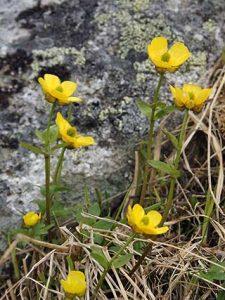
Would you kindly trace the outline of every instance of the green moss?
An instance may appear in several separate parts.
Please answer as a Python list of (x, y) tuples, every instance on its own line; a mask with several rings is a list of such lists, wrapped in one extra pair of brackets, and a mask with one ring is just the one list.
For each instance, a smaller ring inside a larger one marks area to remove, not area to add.
[(85, 63), (84, 48), (82, 48), (79, 52), (76, 48), (72, 47), (67, 48), (63, 47), (54, 47), (46, 50), (34, 50), (33, 53), (33, 62), (31, 66), (33, 70), (33, 78), (36, 77), (42, 68), (47, 66), (50, 67), (63, 64), (68, 57), (72, 58), (74, 66), (75, 65), (84, 65)]

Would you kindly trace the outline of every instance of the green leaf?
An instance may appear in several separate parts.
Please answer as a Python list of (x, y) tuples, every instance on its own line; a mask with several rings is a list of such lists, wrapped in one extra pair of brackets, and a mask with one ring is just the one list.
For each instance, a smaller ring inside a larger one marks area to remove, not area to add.
[(22, 147), (36, 154), (44, 154), (44, 151), (40, 148), (36, 146), (29, 144), (25, 142), (21, 142), (20, 145)]
[(225, 291), (224, 290), (220, 290), (217, 295), (217, 296), (216, 300), (224, 300), (225, 298)]
[(218, 280), (221, 281), (225, 281), (225, 271), (224, 266), (225, 268), (225, 263), (217, 262), (217, 263), (221, 265), (221, 267), (216, 265), (212, 265), (207, 272), (200, 272), (200, 276), (204, 279), (206, 279), (210, 281)]
[(50, 126), (49, 130), (45, 129), (44, 131), (36, 130), (35, 133), (38, 138), (41, 142), (45, 144), (47, 143), (52, 144), (56, 142), (58, 138), (58, 129), (57, 125), (54, 125)]
[(131, 253), (127, 253), (129, 254), (122, 255), (117, 258), (113, 261), (113, 265), (115, 268), (119, 268), (125, 265), (129, 262), (133, 255)]
[(172, 105), (168, 106), (164, 103), (162, 102), (158, 102), (157, 105), (155, 113), (155, 115), (154, 119), (157, 120), (162, 118), (168, 114), (174, 111), (175, 110), (175, 106)]
[(145, 102), (141, 100), (137, 100), (137, 102), (136, 102), (139, 109), (146, 117), (150, 119), (152, 113), (152, 109), (150, 104)]
[(170, 175), (176, 178), (180, 176), (180, 171), (179, 171), (171, 164), (166, 163), (161, 161), (153, 160), (148, 161), (148, 163), (154, 168), (160, 171), (165, 172), (165, 173)]
[(110, 230), (112, 228), (113, 224), (110, 222), (108, 222), (104, 220), (100, 220), (96, 222), (93, 226), (95, 228), (107, 230)]
[(108, 262), (102, 250), (94, 247), (91, 247), (91, 251), (92, 249), (91, 254), (92, 258), (94, 258), (105, 270), (108, 266)]
[(163, 132), (171, 142), (176, 149), (177, 149), (179, 148), (178, 143), (178, 141), (176, 137), (171, 133), (164, 128), (163, 131)]
[[(51, 184), (50, 187), (50, 194), (52, 195), (56, 193), (66, 191), (70, 191), (70, 188), (66, 187), (67, 186), (57, 185)], [(46, 194), (46, 188), (47, 187), (43, 186), (41, 188), (41, 193), (44, 197)]]
[(101, 210), (98, 203), (95, 203), (91, 205), (88, 209), (88, 213), (95, 216), (100, 216), (101, 212)]

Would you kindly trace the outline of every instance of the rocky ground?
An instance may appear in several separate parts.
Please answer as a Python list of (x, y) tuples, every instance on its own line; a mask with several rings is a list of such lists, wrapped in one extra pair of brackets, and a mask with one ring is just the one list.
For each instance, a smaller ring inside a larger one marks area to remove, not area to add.
[[(152, 95), (156, 77), (154, 70), (146, 56), (146, 45), (154, 36), (163, 35), (173, 40), (180, 40), (186, 43), (193, 54), (192, 59), (176, 73), (169, 76), (169, 80), (178, 84), (184, 82), (195, 82), (202, 78), (203, 84), (206, 71), (212, 66), (221, 53), (225, 37), (225, 15), (224, 0), (91, 0), (19, 0), (1, 0), (0, 11), (0, 171), (0, 230), (4, 233), (8, 228), (16, 225), (22, 213), (34, 207), (33, 200), (39, 198), (39, 186), (43, 184), (43, 159), (19, 147), (19, 140), (33, 141), (34, 137), (34, 130), (44, 128), (47, 116), (46, 112), (47, 104), (43, 101), (40, 88), (37, 83), (37, 77), (47, 72), (56, 74), (62, 78), (74, 80), (79, 83), (78, 96), (85, 100), (85, 104), (74, 108), (74, 122), (82, 132), (94, 135), (98, 145), (84, 151), (68, 153), (65, 164), (64, 179), (73, 191), (67, 201), (80, 201), (85, 183), (93, 188), (97, 187), (111, 195), (124, 190), (130, 182), (133, 159), (134, 146), (147, 131), (147, 122), (140, 114), (135, 104), (136, 99), (148, 100)], [(166, 88), (163, 95), (170, 97)], [(176, 122), (174, 118), (170, 125)]]

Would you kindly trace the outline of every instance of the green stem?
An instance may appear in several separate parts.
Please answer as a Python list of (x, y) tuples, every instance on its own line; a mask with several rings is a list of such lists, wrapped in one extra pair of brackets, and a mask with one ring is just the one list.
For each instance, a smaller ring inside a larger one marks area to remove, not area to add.
[(63, 162), (64, 156), (66, 149), (67, 148), (63, 147), (58, 160), (55, 171), (53, 179), (54, 184), (55, 184), (59, 183), (61, 175), (61, 173)]
[(21, 279), (20, 278), (20, 273), (17, 259), (16, 254), (16, 249), (13, 249), (12, 254), (11, 253), (13, 266), (15, 278), (17, 280)]
[[(162, 73), (161, 72), (158, 83), (154, 92), (152, 107), (152, 111), (150, 120), (150, 124), (148, 140), (147, 149), (147, 155), (146, 160), (150, 160), (152, 156), (152, 150), (151, 152), (153, 141), (154, 132), (155, 118), (155, 114), (159, 97), (159, 92), (163, 82), (164, 74)], [(140, 199), (140, 204), (143, 205), (146, 194), (147, 189), (148, 185), (149, 171), (149, 167), (147, 161), (146, 162), (145, 166), (143, 184)]]
[(145, 248), (143, 253), (142, 254), (142, 255), (138, 260), (137, 262), (132, 269), (129, 274), (130, 277), (132, 277), (132, 276), (140, 266), (144, 260), (146, 256), (150, 253), (151, 253), (153, 244), (151, 243), (149, 243)]
[(105, 268), (103, 272), (95, 289), (93, 299), (94, 300), (96, 299), (97, 295), (98, 292), (101, 287), (108, 272), (111, 268), (113, 264), (113, 263), (118, 256), (124, 251), (133, 240), (135, 238), (136, 234), (134, 232), (129, 238), (124, 245), (111, 259), (108, 263), (107, 267)]
[(201, 244), (204, 245), (207, 241), (208, 226), (209, 224), (210, 218), (213, 212), (214, 204), (215, 204), (213, 199), (212, 198), (210, 191), (211, 190), (208, 190), (206, 198), (205, 208), (204, 213), (205, 216), (203, 220), (202, 227), (202, 239)]
[(49, 135), (51, 123), (55, 108), (56, 104), (55, 101), (51, 106), (47, 126), (47, 133), (46, 146), (45, 144), (46, 149), (46, 153), (44, 154), (45, 162), (45, 183), (46, 201), (46, 223), (49, 224), (51, 223), (51, 204), (50, 185), (50, 146)]
[(54, 102), (51, 106), (51, 107), (48, 120), (47, 127), (47, 135), (46, 148), (48, 148), (48, 151), (50, 146), (49, 139), (49, 133), (52, 119), (56, 105), (56, 102)]
[(70, 122), (72, 117), (72, 112), (73, 104), (72, 103), (70, 104), (69, 105), (67, 112), (67, 118), (68, 122)]
[(46, 223), (49, 224), (51, 223), (51, 203), (50, 186), (50, 155), (46, 154), (45, 155), (45, 183), (46, 201)]
[[(179, 164), (182, 151), (183, 141), (184, 143), (185, 136), (188, 120), (188, 110), (186, 109), (185, 111), (182, 125), (179, 138), (178, 145), (177, 153), (174, 161), (174, 165), (175, 169), (178, 169)], [(169, 214), (171, 208), (173, 204), (174, 193), (175, 187), (176, 179), (177, 178), (173, 177), (170, 182), (169, 192), (168, 194), (167, 203), (166, 201), (164, 212), (161, 223), (160, 225), (162, 226), (166, 220)]]

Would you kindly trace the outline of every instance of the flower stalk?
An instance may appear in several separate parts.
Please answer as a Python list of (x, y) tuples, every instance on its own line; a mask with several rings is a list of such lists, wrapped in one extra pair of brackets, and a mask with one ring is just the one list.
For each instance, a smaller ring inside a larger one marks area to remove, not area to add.
[[(187, 108), (184, 113), (184, 116), (182, 125), (179, 138), (177, 151), (176, 156), (174, 162), (174, 166), (177, 171), (179, 164), (182, 151), (182, 148), (185, 137), (186, 130), (188, 122), (189, 111)], [(164, 212), (160, 226), (161, 225), (163, 225), (167, 218), (169, 214), (171, 208), (173, 204), (174, 193), (175, 187), (176, 179), (177, 178), (173, 177), (170, 182), (169, 192), (167, 200), (165, 206)]]
[(51, 222), (51, 203), (50, 186), (50, 156), (49, 154), (45, 154), (45, 184), (46, 202), (46, 223), (49, 225)]
[(98, 292), (101, 287), (108, 272), (112, 267), (113, 265), (113, 263), (119, 256), (129, 245), (134, 239), (136, 235), (136, 233), (133, 233), (128, 239), (124, 245), (111, 259), (108, 263), (107, 267), (105, 268), (103, 272), (95, 289), (93, 299), (94, 300), (96, 299)]
[[(150, 125), (148, 138), (147, 151), (147, 160), (150, 160), (152, 156), (152, 148), (154, 132), (155, 118), (155, 114), (159, 98), (159, 92), (162, 85), (163, 80), (164, 76), (164, 73), (160, 73), (160, 75), (158, 83), (154, 92), (152, 107), (152, 109), (150, 121)], [(143, 184), (141, 192), (140, 201), (140, 205), (143, 205), (146, 194), (148, 188), (149, 168), (147, 161), (145, 167), (144, 171), (144, 175)]]

